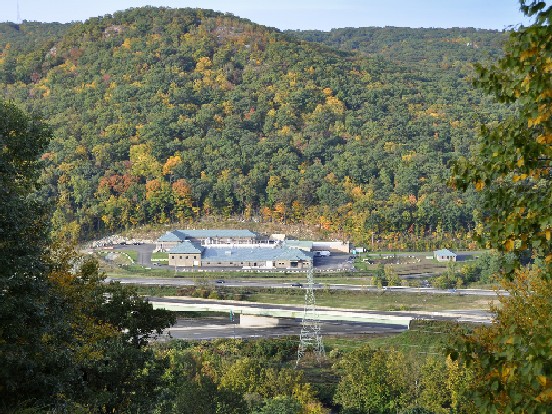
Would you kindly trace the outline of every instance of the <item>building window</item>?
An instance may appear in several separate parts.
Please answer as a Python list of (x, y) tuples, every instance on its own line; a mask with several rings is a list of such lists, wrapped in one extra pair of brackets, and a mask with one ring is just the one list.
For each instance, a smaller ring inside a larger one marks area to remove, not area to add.
[(174, 259), (176, 257), (173, 255), (172, 254), (171, 259)]
[(182, 259), (182, 256), (180, 256), (180, 259)]
[(186, 261), (188, 258), (188, 256), (185, 256)]

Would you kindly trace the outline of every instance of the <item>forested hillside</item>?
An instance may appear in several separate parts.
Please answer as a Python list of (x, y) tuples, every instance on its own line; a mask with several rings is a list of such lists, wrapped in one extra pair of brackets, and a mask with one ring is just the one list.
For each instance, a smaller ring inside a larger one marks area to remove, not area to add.
[[(467, 68), (466, 63), (481, 63), (490, 59), (495, 60), (503, 55), (502, 49), (507, 39), (507, 35), (494, 30), (471, 28), (416, 28), (394, 27), (364, 27), (360, 28), (346, 28), (332, 29), (329, 33), (317, 30), (293, 31), (284, 32), (310, 42), (325, 44), (342, 50), (357, 52), (367, 56), (380, 56), (397, 64), (405, 65), (420, 65), (426, 70), (440, 68), (441, 73), (453, 67), (458, 68), (462, 66), (464, 73)], [(420, 66), (413, 66), (412, 71), (420, 70)]]
[[(432, 30), (416, 29), (345, 29), (329, 32), (296, 32), (284, 34), (237, 17), (199, 9), (137, 8), (69, 25), (30, 23), (0, 25), (0, 83), (4, 97), (42, 114), (51, 124), (55, 136), (48, 152), (44, 154), (43, 196), (55, 200), (54, 226), (71, 236), (84, 237), (146, 223), (190, 222), (211, 215), (270, 221), (317, 224), (321, 229), (358, 242), (381, 238), (381, 247), (430, 248), (431, 240), (462, 239), (474, 225), (475, 195), (454, 193), (446, 185), (449, 161), (469, 151), (480, 123), (501, 118), (499, 108), (468, 84), (472, 63), (498, 56), (504, 33), (470, 29)], [(330, 45), (306, 42), (301, 37)]]

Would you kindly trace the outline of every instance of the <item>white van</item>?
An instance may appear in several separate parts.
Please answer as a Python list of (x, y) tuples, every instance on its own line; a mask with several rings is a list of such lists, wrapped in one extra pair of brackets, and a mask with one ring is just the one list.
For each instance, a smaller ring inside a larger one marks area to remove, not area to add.
[(315, 251), (314, 254), (314, 256), (330, 256), (330, 251)]

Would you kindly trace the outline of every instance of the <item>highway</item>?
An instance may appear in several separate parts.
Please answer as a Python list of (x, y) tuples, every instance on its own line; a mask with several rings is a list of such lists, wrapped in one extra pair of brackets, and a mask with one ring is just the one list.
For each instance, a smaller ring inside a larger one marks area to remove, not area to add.
[[(283, 324), (282, 326), (266, 328), (256, 327), (241, 327), (237, 321), (231, 322), (229, 318), (221, 317), (215, 318), (188, 319), (184, 318), (178, 319), (176, 324), (164, 332), (164, 339), (207, 340), (222, 338), (240, 338), (244, 339), (253, 338), (276, 338), (284, 336), (295, 336), (299, 335), (301, 328), (300, 321), (291, 319), (289, 324)], [(390, 325), (353, 322), (347, 323), (342, 322), (322, 321), (320, 326), (322, 335), (349, 335), (372, 334), (387, 334), (403, 332), (406, 328)]]
[[(177, 311), (208, 311), (235, 315), (236, 320), (232, 323), (228, 317), (193, 319), (179, 319), (176, 324), (165, 332), (168, 338), (193, 339), (233, 338), (274, 337), (299, 334), (301, 327), (301, 320), (304, 309), (301, 305), (272, 304), (214, 300), (179, 297), (166, 297), (160, 298), (150, 297), (149, 300), (155, 308)], [(439, 312), (371, 311), (352, 309), (338, 309), (318, 306), (317, 311), (321, 325), (321, 329), (325, 335), (396, 333), (407, 330), (412, 319), (460, 321), (480, 323), (489, 323), (491, 315), (484, 311), (445, 311)], [(247, 316), (247, 324), (236, 322)]]
[[(398, 286), (389, 286), (382, 288), (387, 291), (414, 293), (441, 294), (473, 295), (486, 296), (496, 296), (497, 292), (493, 290), (477, 289), (451, 289), (447, 290), (431, 288), (417, 288)], [(198, 283), (191, 278), (132, 278), (112, 277), (105, 280), (108, 282), (115, 281), (124, 284), (129, 284), (159, 286), (192, 286)], [(216, 283), (214, 279), (213, 281), (201, 282), (208, 284), (229, 287), (254, 287), (266, 289), (301, 289), (301, 287), (291, 286), (297, 282), (274, 282), (269, 280), (265, 281), (233, 280), (224, 280), (224, 283)], [(335, 284), (315, 283), (312, 289), (323, 289), (353, 291), (382, 291), (378, 287), (372, 286), (353, 284)], [(506, 294), (508, 293), (500, 290), (499, 294)]]

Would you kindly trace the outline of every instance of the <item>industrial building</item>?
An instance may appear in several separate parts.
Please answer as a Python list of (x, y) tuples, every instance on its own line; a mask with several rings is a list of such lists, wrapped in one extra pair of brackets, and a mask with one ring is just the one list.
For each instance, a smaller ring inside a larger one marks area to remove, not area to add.
[(236, 248), (228, 249), (214, 248), (209, 248), (186, 241), (177, 246), (169, 251), (169, 265), (173, 266), (196, 267), (239, 267), (243, 269), (295, 269), (299, 270), (308, 269), (312, 264), (312, 256), (300, 250), (292, 250), (279, 247), (277, 248)]
[(156, 251), (169, 252), (169, 265), (177, 267), (239, 267), (245, 269), (294, 269), (301, 270), (308, 269), (313, 263), (313, 255), (322, 252), (349, 253), (349, 243), (343, 242), (318, 242), (294, 240), (286, 240), (285, 236), (278, 238), (265, 236), (246, 230), (217, 230), (175, 230), (164, 233), (156, 242)]

